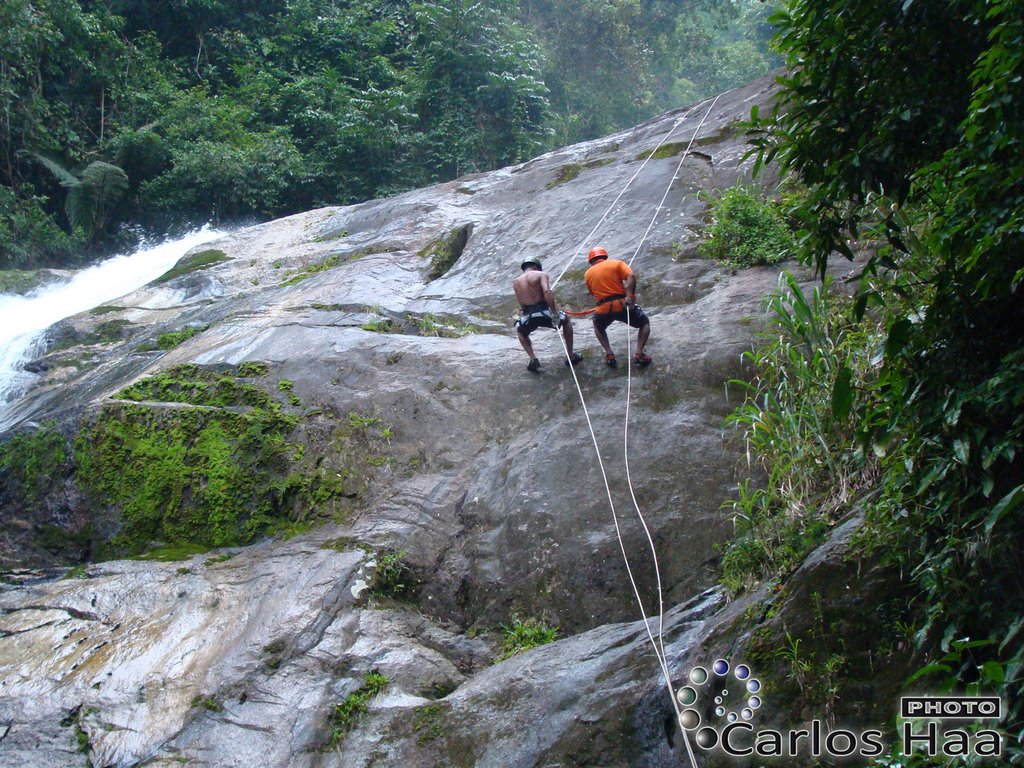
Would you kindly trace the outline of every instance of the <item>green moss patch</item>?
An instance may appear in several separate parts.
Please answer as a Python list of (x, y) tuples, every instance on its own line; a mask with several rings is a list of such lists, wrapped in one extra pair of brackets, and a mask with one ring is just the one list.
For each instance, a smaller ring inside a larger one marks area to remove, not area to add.
[(337, 748), (359, 720), (368, 712), (368, 702), (373, 698), (379, 695), (387, 686), (388, 680), (385, 676), (375, 671), (370, 671), (365, 676), (363, 685), (351, 694), (341, 703), (335, 706), (330, 721), (331, 732), (329, 740), (325, 746), (325, 750), (332, 750)]
[(67, 459), (67, 440), (56, 428), (56, 423), (51, 421), (34, 431), (18, 434), (0, 446), (0, 473), (4, 486), (17, 498), (22, 498), (32, 504), (39, 502), (63, 475)]
[(408, 552), (404, 550), (382, 550), (376, 554), (377, 565), (370, 588), (370, 596), (379, 599), (387, 599), (405, 601), (411, 600), (415, 597), (419, 582), (415, 575), (412, 567), (406, 559)]
[(398, 330), (394, 323), (388, 318), (377, 315), (374, 315), (371, 319), (359, 326), (363, 330), (378, 333), (391, 333)]
[(47, 270), (0, 270), (0, 294), (26, 294), (39, 287), (54, 281), (54, 275)]
[(313, 276), (338, 266), (342, 262), (338, 254), (333, 254), (323, 261), (308, 266), (303, 268), (298, 272), (280, 283), (281, 287), (294, 285)]
[(434, 703), (417, 708), (414, 713), (412, 723), (412, 730), (417, 736), (417, 743), (422, 746), (437, 740), (445, 735), (445, 725), (446, 715), (450, 711), (450, 707), (444, 704)]
[(166, 332), (157, 336), (156, 343), (158, 349), (163, 350), (169, 350), (174, 348), (202, 332), (206, 328), (188, 327), (178, 331)]
[(644, 152), (636, 156), (635, 159), (641, 161), (649, 159), (665, 159), (678, 155), (686, 150), (689, 142), (667, 142), (659, 147), (655, 150)]
[(276, 403), (271, 396), (253, 384), (240, 381), (230, 372), (220, 373), (191, 364), (170, 367), (160, 373), (138, 381), (116, 394), (114, 398), (137, 402), (150, 401), (166, 403), (178, 403), (199, 406), (223, 407), (244, 406), (264, 410), (273, 409)]
[(320, 243), (334, 241), (348, 237), (348, 230), (336, 230), (314, 238), (314, 242)]
[(461, 256), (464, 250), (473, 229), (473, 224), (466, 224), (452, 230), (448, 235), (431, 241), (425, 248), (420, 251), (420, 256), (432, 259), (428, 276), (431, 281), (446, 275)]
[(260, 534), (313, 519), (317, 514), (345, 515), (348, 501), (358, 497), (367, 486), (368, 428), (346, 427), (344, 436), (332, 436), (325, 441), (336, 453), (306, 457), (306, 444), (291, 439), (301, 418), (288, 412), (276, 398), (250, 382), (240, 381), (237, 374), (264, 371), (253, 363), (244, 363), (235, 371), (216, 371), (193, 365), (177, 366), (131, 385), (116, 396), (123, 402), (108, 403), (93, 423), (83, 428), (75, 441), (75, 463), (78, 481), (93, 505), (120, 512), (121, 529), (108, 544), (109, 556), (139, 554), (157, 548), (197, 547), (201, 549), (246, 544)]
[(568, 164), (560, 167), (557, 172), (555, 178), (546, 185), (546, 188), (551, 189), (571, 181), (578, 177), (583, 171), (590, 170), (601, 167), (614, 162), (614, 158), (600, 158), (582, 163)]
[(65, 350), (80, 346), (92, 346), (102, 344), (107, 344), (122, 340), (125, 335), (125, 330), (133, 324), (129, 321), (124, 319), (116, 319), (103, 322), (90, 331), (81, 335), (66, 338), (57, 343), (50, 351), (51, 353)]
[(247, 361), (240, 364), (237, 368), (237, 376), (241, 378), (259, 378), (265, 376), (269, 373), (269, 366), (265, 363), (257, 361)]
[(154, 285), (164, 283), (189, 273), (209, 268), (230, 259), (224, 251), (216, 249), (209, 249), (181, 259), (177, 264), (153, 282)]
[(536, 647), (553, 642), (557, 637), (558, 627), (550, 627), (535, 619), (522, 620), (514, 616), (512, 623), (502, 627), (502, 653), (499, 657), (499, 661), (507, 659)]
[(480, 328), (471, 324), (462, 324), (439, 318), (429, 313), (417, 317), (411, 314), (406, 315), (403, 331), (417, 335), (431, 337), (459, 338), (471, 334), (480, 332)]
[(94, 497), (120, 508), (123, 528), (110, 544), (115, 553), (137, 554), (159, 542), (178, 545), (191, 542), (199, 546), (214, 547), (246, 543), (281, 514), (282, 490), (280, 479), (292, 459), (286, 437), (295, 426), (295, 419), (266, 409), (245, 414), (221, 410), (179, 409), (163, 411), (132, 405), (107, 406), (97, 421), (81, 433), (76, 449), (79, 482)]
[(204, 331), (206, 327), (187, 327), (180, 330), (163, 333), (158, 335), (153, 343), (139, 346), (136, 350), (141, 352), (152, 351), (166, 351), (175, 348), (190, 339)]
[(122, 311), (126, 308), (113, 305), (100, 305), (90, 310), (90, 314), (97, 315), (102, 315)]

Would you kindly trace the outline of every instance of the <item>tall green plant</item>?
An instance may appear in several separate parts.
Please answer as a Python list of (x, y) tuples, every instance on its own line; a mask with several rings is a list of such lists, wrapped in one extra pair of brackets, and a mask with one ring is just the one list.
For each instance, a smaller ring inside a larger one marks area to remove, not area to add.
[(1024, 347), (1019, 329), (1024, 326), (1024, 183), (1024, 94), (1022, 90), (1024, 17), (1019, 2), (966, 0), (946, 6), (920, 2), (851, 4), (842, 0), (788, 0), (774, 19), (781, 26), (777, 44), (789, 60), (775, 123), (762, 123), (761, 160), (775, 159), (809, 186), (798, 212), (806, 226), (807, 257), (823, 269), (834, 252), (853, 253), (849, 241), (877, 231), (891, 246), (877, 249), (864, 268), (856, 310), (877, 312), (886, 330), (879, 352), (880, 374), (845, 404), (856, 417), (860, 445), (881, 457), (883, 473), (872, 521), (877, 540), (903, 567), (920, 591), (918, 640), (925, 655), (943, 655), (960, 639), (991, 639), (955, 670), (962, 685), (977, 682), (989, 662), (1006, 669), (1007, 723), (1019, 742), (1024, 732), (1021, 668), (1024, 661), (1024, 506)]
[(94, 237), (111, 223), (129, 187), (128, 177), (121, 168), (102, 161), (92, 161), (77, 175), (56, 161), (36, 153), (27, 153), (45, 167), (67, 191), (65, 202), (65, 211), (72, 228), (84, 230), (90, 238)]
[(708, 209), (712, 222), (707, 231), (707, 238), (700, 246), (700, 252), (707, 257), (719, 260), (736, 268), (775, 264), (793, 256), (795, 252), (795, 239), (775, 202), (763, 199), (757, 188), (739, 185), (709, 196)]
[(761, 480), (740, 484), (737, 498), (729, 504), (738, 537), (724, 551), (723, 570), (725, 583), (733, 592), (791, 571), (821, 538), (847, 504), (872, 479), (873, 459), (856, 450), (855, 422), (846, 404), (854, 381), (870, 381), (874, 375), (871, 351), (881, 331), (869, 322), (853, 322), (844, 311), (844, 303), (831, 293), (830, 278), (807, 295), (791, 273), (781, 273), (778, 287), (764, 302), (770, 321), (761, 343), (744, 356), (754, 372), (754, 380), (732, 382), (746, 391), (746, 400), (727, 418), (727, 423), (741, 430), (751, 465), (757, 470)]

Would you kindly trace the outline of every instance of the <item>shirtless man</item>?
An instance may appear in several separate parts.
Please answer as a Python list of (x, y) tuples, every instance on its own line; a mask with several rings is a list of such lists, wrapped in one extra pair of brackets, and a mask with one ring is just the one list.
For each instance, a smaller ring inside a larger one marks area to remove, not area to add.
[(550, 287), (549, 278), (542, 268), (541, 262), (536, 257), (529, 257), (520, 264), (523, 274), (512, 281), (514, 293), (521, 307), (521, 315), (516, 323), (517, 335), (523, 348), (530, 358), (527, 368), (532, 372), (540, 371), (541, 363), (535, 355), (529, 336), (536, 327), (560, 328), (564, 339), (568, 355), (566, 365), (579, 363), (582, 359), (581, 354), (573, 352), (573, 332), (571, 322), (564, 312), (557, 311), (554, 297)]

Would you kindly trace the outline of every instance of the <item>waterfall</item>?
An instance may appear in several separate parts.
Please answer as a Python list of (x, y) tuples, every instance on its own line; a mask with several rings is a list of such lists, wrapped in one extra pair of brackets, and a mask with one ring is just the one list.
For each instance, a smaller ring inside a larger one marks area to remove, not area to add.
[(164, 241), (154, 246), (144, 246), (134, 252), (115, 256), (78, 272), (68, 282), (46, 285), (25, 296), (0, 294), (0, 411), (25, 391), (34, 379), (34, 375), (23, 370), (25, 364), (42, 352), (46, 329), (63, 319), (119, 298), (145, 285), (163, 274), (192, 248), (223, 236), (224, 232), (206, 226), (177, 239)]

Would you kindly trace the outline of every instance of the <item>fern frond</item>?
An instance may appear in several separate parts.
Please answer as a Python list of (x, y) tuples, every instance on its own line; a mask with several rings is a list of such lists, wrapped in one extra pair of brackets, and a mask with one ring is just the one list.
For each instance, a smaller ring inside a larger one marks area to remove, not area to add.
[(80, 184), (80, 180), (70, 171), (54, 160), (38, 153), (28, 150), (20, 150), (17, 154), (29, 157), (35, 160), (52, 173), (62, 186), (72, 188)]

